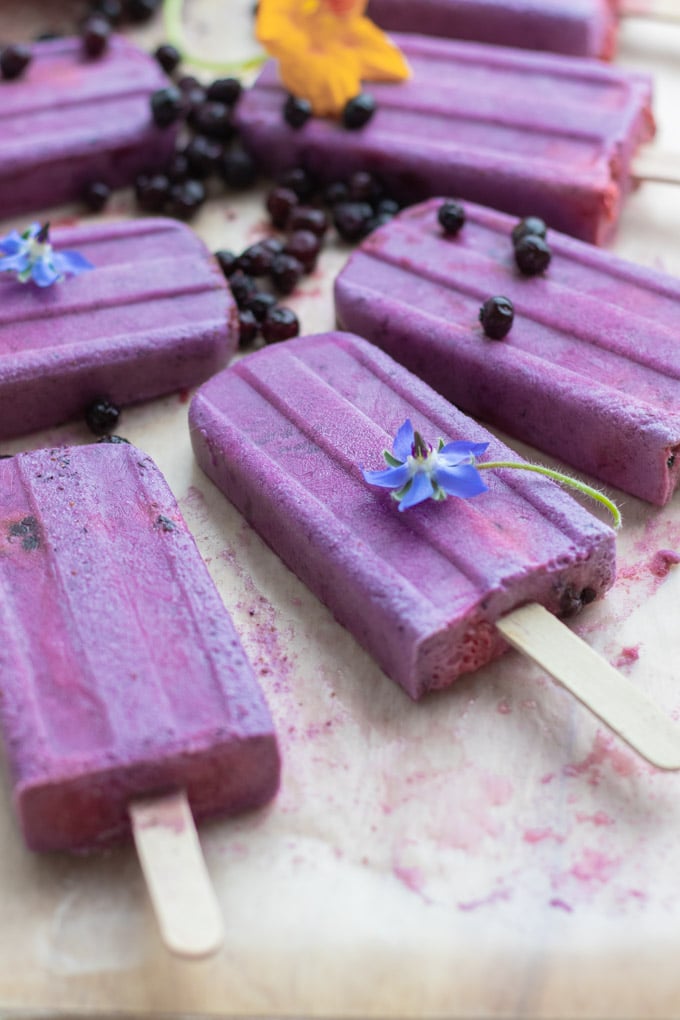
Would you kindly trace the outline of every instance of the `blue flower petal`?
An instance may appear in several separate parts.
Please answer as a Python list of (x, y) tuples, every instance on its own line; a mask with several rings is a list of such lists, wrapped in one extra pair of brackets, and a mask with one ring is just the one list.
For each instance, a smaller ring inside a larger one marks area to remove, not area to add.
[(399, 510), (402, 511), (411, 507), (430, 498), (434, 495), (434, 491), (430, 477), (425, 472), (418, 472), (413, 478), (412, 485), (399, 502)]
[(19, 253), (26, 247), (27, 243), (25, 239), (15, 230), (0, 240), (0, 251), (7, 255), (15, 255)]
[(43, 258), (39, 258), (33, 263), (31, 275), (32, 280), (40, 287), (48, 287), (60, 279), (60, 275), (51, 262)]
[(77, 251), (65, 251), (53, 253), (53, 262), (60, 275), (68, 275), (77, 276), (84, 272), (94, 268), (91, 262)]
[(25, 253), (18, 253), (14, 255), (8, 255), (4, 257), (0, 257), (0, 272), (12, 272), (18, 274), (24, 272), (30, 265), (30, 257)]
[(407, 419), (399, 429), (395, 437), (392, 450), (394, 456), (403, 462), (411, 455), (414, 438), (414, 430), (410, 419)]
[(409, 478), (409, 470), (406, 464), (397, 467), (393, 467), (378, 471), (363, 470), (364, 479), (370, 484), (386, 488), (398, 489), (405, 485)]
[(480, 494), (488, 489), (476, 468), (470, 464), (463, 464), (450, 468), (439, 468), (436, 472), (436, 480), (439, 485), (447, 494), (463, 498), (469, 498)]
[(454, 441), (447, 444), (438, 452), (440, 457), (446, 457), (449, 462), (452, 466), (460, 462), (471, 455), (476, 458), (482, 455), (488, 447), (489, 443), (474, 443), (467, 441)]

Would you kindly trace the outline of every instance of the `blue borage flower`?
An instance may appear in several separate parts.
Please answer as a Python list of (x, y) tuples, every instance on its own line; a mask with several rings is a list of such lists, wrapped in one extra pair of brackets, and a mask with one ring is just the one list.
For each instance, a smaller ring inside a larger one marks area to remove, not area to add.
[(365, 480), (372, 485), (393, 490), (390, 495), (398, 502), (400, 512), (428, 499), (443, 501), (450, 495), (465, 499), (478, 495), (488, 490), (479, 473), (481, 470), (500, 469), (524, 470), (546, 476), (601, 503), (612, 514), (615, 529), (621, 526), (621, 516), (617, 507), (607, 496), (580, 480), (543, 466), (524, 462), (502, 461), (487, 461), (479, 464), (476, 459), (485, 452), (489, 444), (456, 441), (446, 444), (439, 438), (436, 450), (413, 428), (411, 421), (407, 419), (398, 430), (393, 443), (392, 452), (382, 451), (389, 468), (378, 471), (362, 469)]
[(61, 282), (68, 276), (76, 276), (94, 267), (84, 256), (75, 251), (55, 252), (49, 239), (49, 222), (43, 225), (33, 224), (21, 234), (15, 231), (0, 239), (0, 272), (14, 273), (18, 282), (25, 283), (31, 281), (41, 288), (48, 287), (57, 282)]
[(488, 444), (457, 441), (446, 444), (440, 439), (435, 450), (413, 427), (411, 421), (407, 419), (397, 432), (393, 444), (392, 453), (384, 450), (383, 455), (389, 467), (380, 471), (363, 470), (364, 478), (370, 484), (394, 490), (391, 494), (402, 511), (430, 498), (439, 501), (444, 500), (450, 495), (462, 498), (470, 498), (487, 491), (487, 487), (482, 480), (475, 465), (476, 458), (486, 451)]

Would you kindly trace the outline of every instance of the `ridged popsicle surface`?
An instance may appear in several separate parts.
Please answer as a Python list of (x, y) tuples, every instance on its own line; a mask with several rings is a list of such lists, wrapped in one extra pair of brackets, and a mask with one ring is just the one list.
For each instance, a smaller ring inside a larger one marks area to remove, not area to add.
[(170, 219), (146, 219), (53, 229), (50, 237), (56, 250), (76, 249), (92, 263), (93, 270), (43, 289), (5, 277), (0, 278), (0, 436), (7, 437), (55, 424), (82, 414), (91, 401), (102, 398), (124, 405), (197, 384), (225, 365), (238, 343), (238, 314), (234, 300), (213, 256), (191, 229)]
[(68, 38), (31, 43), (32, 59), (25, 72), (16, 80), (0, 81), (0, 218), (83, 198), (85, 187), (94, 182), (103, 182), (114, 188), (131, 185), (138, 174), (162, 168), (174, 151), (177, 127), (159, 128), (151, 116), (150, 98), (153, 92), (170, 84), (155, 59), (122, 37), (113, 36), (103, 56), (96, 59), (85, 57), (80, 38)]
[(266, 65), (254, 86), (243, 97), (236, 111), (244, 143), (272, 174), (299, 164), (323, 181), (342, 180), (358, 169), (373, 172), (399, 200), (411, 202), (438, 195), (458, 196), (521, 216), (541, 215), (552, 227), (593, 242), (603, 242), (613, 234), (625, 194), (631, 189), (631, 160), (638, 147), (654, 135), (649, 77), (593, 61), (413, 35), (394, 35), (412, 68), (412, 78), (399, 84), (372, 83), (365, 86), (377, 101), (377, 112), (361, 130), (347, 130), (336, 120), (313, 118), (301, 128), (291, 128), (283, 118), (284, 91), (279, 84), (275, 62)]
[(425, 503), (401, 513), (387, 492), (367, 485), (359, 469), (384, 467), (381, 455), (407, 417), (428, 441), (463, 439), (490, 443), (485, 459), (517, 459), (508, 449), (374, 346), (350, 334), (334, 333), (298, 339), (251, 355), (201, 386), (190, 407), (190, 425), (195, 453), (202, 468), (277, 553), (391, 676), (414, 698), (450, 684), (459, 674), (475, 670), (505, 649), (493, 621), (522, 603), (539, 601), (554, 613), (569, 614), (603, 593), (614, 578), (614, 533), (546, 479), (516, 471), (485, 471), (490, 491), (472, 499)]
[(245, 810), (266, 802), (276, 791), (279, 767), (276, 741), (267, 707), (229, 617), (163, 477), (149, 458), (130, 445), (97, 445), (38, 451), (0, 462), (0, 615), (1, 723), (14, 781), (14, 801), (27, 844), (35, 850), (85, 849), (115, 840), (128, 832), (127, 804), (132, 797), (185, 788), (196, 817)]
[[(623, 260), (591, 246), (551, 232), (547, 238), (553, 254), (548, 270), (540, 276), (524, 277), (515, 266), (511, 236), (514, 219), (467, 203), (465, 227), (454, 237), (446, 237), (436, 219), (441, 199), (409, 209), (366, 239), (352, 255), (334, 283), (338, 322), (380, 346), (462, 409), (608, 483), (656, 504), (669, 501), (680, 479), (680, 377), (678, 329), (680, 318), (680, 283), (670, 276)], [(512, 328), (502, 343), (486, 338), (479, 321), (479, 307), (492, 294), (510, 297), (516, 313)]]

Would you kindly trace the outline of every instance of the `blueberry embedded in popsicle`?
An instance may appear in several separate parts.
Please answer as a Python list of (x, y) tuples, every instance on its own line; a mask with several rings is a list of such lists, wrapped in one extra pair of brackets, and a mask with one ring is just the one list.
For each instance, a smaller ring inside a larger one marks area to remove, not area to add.
[(284, 103), (283, 110), (284, 119), (291, 127), (298, 129), (304, 126), (310, 119), (312, 115), (312, 109), (311, 104), (306, 100), (289, 94)]
[(479, 313), (479, 318), (487, 337), (494, 340), (503, 340), (512, 327), (514, 319), (514, 307), (511, 301), (503, 296), (495, 296), (487, 299), (482, 306)]
[(447, 236), (455, 236), (462, 228), (465, 222), (465, 211), (463, 207), (460, 203), (453, 200), (448, 200), (441, 205), (438, 211), (437, 216), (438, 221), (444, 232)]
[(19, 44), (7, 46), (0, 52), (0, 76), (6, 80), (13, 80), (19, 78), (24, 72), (32, 60), (32, 53), (29, 47)]
[(345, 127), (350, 130), (358, 130), (365, 126), (372, 118), (376, 112), (377, 106), (375, 99), (371, 94), (364, 92), (348, 101), (343, 111), (342, 120)]
[(526, 276), (537, 276), (544, 272), (549, 266), (552, 255), (551, 249), (545, 240), (540, 235), (526, 234), (518, 240), (514, 247), (515, 263), (522, 274)]

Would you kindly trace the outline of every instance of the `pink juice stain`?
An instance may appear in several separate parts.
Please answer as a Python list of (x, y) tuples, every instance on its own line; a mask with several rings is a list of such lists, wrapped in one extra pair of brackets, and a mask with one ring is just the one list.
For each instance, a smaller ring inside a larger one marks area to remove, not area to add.
[(606, 855), (596, 850), (585, 848), (581, 856), (572, 866), (569, 870), (569, 874), (581, 882), (606, 884), (620, 868), (620, 860)]
[(633, 663), (639, 659), (640, 651), (640, 644), (637, 645), (624, 647), (616, 658), (614, 659), (613, 664), (616, 668), (624, 667)]
[(656, 552), (649, 564), (649, 569), (654, 576), (661, 579), (666, 577), (671, 567), (680, 563), (680, 554), (670, 549), (661, 549)]

